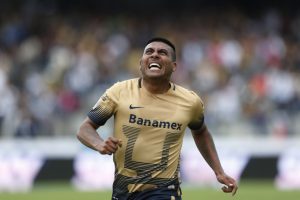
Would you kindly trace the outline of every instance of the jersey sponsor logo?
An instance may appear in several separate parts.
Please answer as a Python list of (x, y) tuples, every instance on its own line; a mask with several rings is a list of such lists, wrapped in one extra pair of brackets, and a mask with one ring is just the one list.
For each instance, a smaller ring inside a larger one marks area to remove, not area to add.
[(133, 106), (132, 103), (129, 107), (129, 109), (133, 109), (142, 108), (144, 107), (138, 106)]
[(150, 119), (146, 119), (144, 118), (138, 117), (134, 114), (130, 114), (129, 117), (129, 123), (145, 126), (149, 126), (154, 127), (163, 128), (175, 130), (181, 130), (182, 124), (174, 122), (162, 121)]

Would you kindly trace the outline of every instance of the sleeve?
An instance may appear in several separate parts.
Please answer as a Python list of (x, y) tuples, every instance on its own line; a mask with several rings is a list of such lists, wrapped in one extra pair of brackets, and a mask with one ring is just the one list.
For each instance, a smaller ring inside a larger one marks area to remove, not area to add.
[(112, 88), (107, 89), (105, 93), (101, 96), (97, 102), (93, 107), (88, 113), (87, 116), (96, 124), (100, 126), (104, 125), (106, 122), (117, 110), (119, 98), (119, 91), (120, 91), (118, 82), (111, 87)]
[(203, 102), (200, 97), (196, 94), (195, 93), (193, 94), (197, 96), (196, 97), (195, 102), (193, 106), (193, 112), (191, 121), (188, 125), (189, 128), (193, 130), (199, 130), (204, 124), (204, 106)]

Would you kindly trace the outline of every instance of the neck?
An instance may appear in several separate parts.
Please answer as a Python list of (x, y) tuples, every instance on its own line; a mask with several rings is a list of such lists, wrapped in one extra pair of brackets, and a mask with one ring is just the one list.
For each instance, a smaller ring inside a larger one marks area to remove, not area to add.
[(143, 78), (142, 81), (143, 86), (151, 93), (156, 94), (162, 94), (168, 91), (171, 86), (170, 81), (168, 80), (159, 80), (147, 79)]

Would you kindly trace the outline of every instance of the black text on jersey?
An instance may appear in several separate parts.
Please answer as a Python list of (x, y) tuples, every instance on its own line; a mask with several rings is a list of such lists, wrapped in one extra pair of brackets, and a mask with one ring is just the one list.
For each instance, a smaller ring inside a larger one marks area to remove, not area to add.
[(163, 121), (148, 119), (146, 119), (138, 117), (134, 114), (130, 114), (129, 117), (129, 123), (131, 123), (145, 126), (149, 126), (161, 128), (164, 128), (176, 130), (181, 130), (182, 124), (174, 122)]

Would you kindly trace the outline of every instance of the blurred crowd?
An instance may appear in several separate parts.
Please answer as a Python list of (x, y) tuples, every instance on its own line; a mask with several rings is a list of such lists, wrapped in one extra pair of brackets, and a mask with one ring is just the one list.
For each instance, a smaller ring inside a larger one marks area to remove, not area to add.
[(205, 103), (206, 122), (215, 135), (234, 136), (252, 136), (283, 137), (299, 135), (300, 129), (300, 51), (300, 15), (286, 16), (275, 10), (268, 10), (254, 17), (234, 9), (227, 12), (220, 10), (186, 12), (175, 16), (170, 14), (153, 14), (137, 17), (128, 13), (124, 14), (120, 13), (112, 15), (95, 12), (87, 13), (75, 12), (55, 12), (48, 8), (35, 7), (31, 5), (14, 12), (2, 11), (0, 17), (0, 137), (13, 137), (74, 136), (79, 123), (105, 90), (115, 82), (139, 76), (139, 60), (142, 54), (145, 42), (152, 36), (163, 36), (174, 42), (177, 48), (178, 68), (173, 77), (173, 81), (199, 93)]

